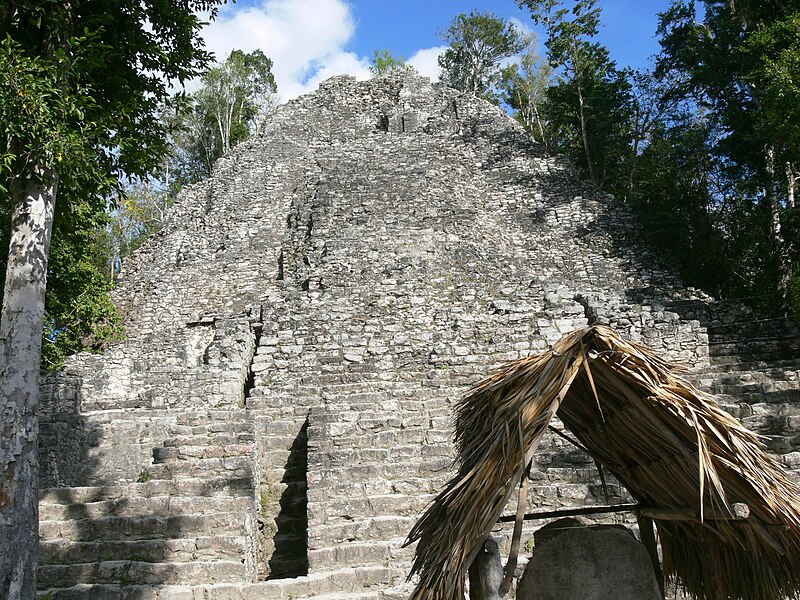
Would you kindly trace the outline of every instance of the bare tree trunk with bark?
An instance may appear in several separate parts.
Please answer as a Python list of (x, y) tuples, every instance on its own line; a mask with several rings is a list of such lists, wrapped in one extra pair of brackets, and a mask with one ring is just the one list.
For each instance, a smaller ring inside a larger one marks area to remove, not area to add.
[(798, 182), (800, 182), (800, 175), (796, 174), (794, 166), (791, 162), (786, 162), (787, 190), (787, 204), (789, 208), (795, 208), (796, 204), (796, 191), (798, 186)]
[(592, 182), (598, 185), (598, 182), (592, 161), (590, 153), (588, 131), (586, 121), (584, 103), (584, 98), (581, 86), (578, 83), (577, 88), (579, 107), (579, 112), (582, 140), (587, 163), (588, 172)]
[(33, 175), (26, 179), (17, 178), (12, 181), (11, 196), (13, 209), (11, 238), (0, 326), (0, 408), (3, 430), (0, 440), (0, 588), (0, 598), (11, 600), (34, 600), (36, 591), (36, 570), (38, 562), (38, 421), (39, 377), (48, 256), (59, 175), (48, 169), (39, 167), (20, 170)]
[(781, 213), (776, 187), (775, 148), (771, 143), (765, 147), (765, 162), (767, 179), (765, 185), (765, 196), (768, 203), (771, 216), (771, 232), (779, 263), (779, 278), (778, 287), (781, 298), (781, 305), (784, 316), (789, 316), (791, 309), (791, 282), (792, 274), (791, 255), (782, 230)]

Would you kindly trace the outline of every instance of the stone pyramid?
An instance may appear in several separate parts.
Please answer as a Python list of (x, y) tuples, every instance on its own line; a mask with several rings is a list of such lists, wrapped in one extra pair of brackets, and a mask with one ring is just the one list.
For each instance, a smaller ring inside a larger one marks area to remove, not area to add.
[[(786, 463), (797, 468), (797, 331), (789, 324), (763, 325), (739, 303), (719, 303), (681, 283), (648, 252), (626, 207), (582, 181), (564, 158), (548, 155), (501, 109), (420, 77), (404, 76), (357, 82), (348, 76), (327, 80), (318, 91), (281, 106), (260, 134), (219, 161), (210, 180), (183, 191), (165, 227), (127, 262), (115, 300), (126, 322), (127, 339), (104, 354), (72, 357), (64, 372), (44, 378), (41, 423), (41, 562), (38, 587), (52, 599), (405, 598), (412, 548), (401, 547), (409, 529), (452, 472), (451, 416), (453, 403), (474, 383), (505, 362), (542, 350), (566, 332), (597, 320), (695, 367), (695, 378), (720, 396), (726, 407), (772, 434)], [(605, 492), (591, 459), (559, 437), (544, 443), (532, 473), (528, 507), (557, 507), (621, 501), (625, 492), (611, 482)]]

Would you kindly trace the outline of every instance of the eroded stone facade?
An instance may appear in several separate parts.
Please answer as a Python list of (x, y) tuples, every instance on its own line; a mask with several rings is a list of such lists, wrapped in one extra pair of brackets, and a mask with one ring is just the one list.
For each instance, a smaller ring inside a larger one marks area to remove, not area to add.
[[(126, 321), (127, 339), (101, 356), (79, 355), (43, 383), (42, 442), (42, 589), (55, 589), (54, 598), (284, 598), (331, 594), (331, 598), (401, 598), (413, 548), (400, 548), (409, 528), (452, 472), (451, 406), (469, 386), (506, 361), (541, 351), (568, 331), (598, 320), (694, 368), (701, 383), (725, 385), (713, 357), (715, 330), (753, 318), (741, 306), (721, 305), (696, 290), (689, 290), (646, 249), (627, 208), (580, 180), (565, 158), (549, 156), (497, 107), (411, 75), (359, 82), (347, 77), (331, 78), (316, 92), (281, 106), (259, 137), (245, 143), (217, 163), (212, 178), (183, 192), (166, 226), (128, 261), (115, 299)], [(554, 436), (537, 456), (529, 498), (530, 507), (553, 507), (619, 500), (625, 493), (612, 483), (604, 490), (591, 459)], [(797, 365), (781, 363), (768, 377), (786, 394), (772, 403), (726, 396), (726, 406), (746, 418), (770, 415), (761, 425), (782, 438), (777, 451), (795, 468), (797, 442), (790, 432), (797, 392)], [(771, 347), (796, 352), (796, 330), (776, 324)]]

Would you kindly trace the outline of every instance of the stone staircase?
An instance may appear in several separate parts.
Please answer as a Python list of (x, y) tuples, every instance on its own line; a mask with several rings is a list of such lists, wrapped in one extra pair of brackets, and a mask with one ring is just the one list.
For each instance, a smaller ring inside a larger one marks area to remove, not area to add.
[[(452, 473), (453, 402), (492, 368), (543, 349), (593, 316), (606, 315), (619, 332), (676, 356), (705, 362), (706, 329), (713, 344), (711, 364), (693, 375), (706, 388), (720, 393), (725, 406), (768, 435), (786, 463), (800, 462), (792, 432), (797, 398), (797, 334), (762, 332), (742, 308), (714, 312), (707, 301), (665, 307), (654, 301), (678, 283), (647, 257), (626, 208), (580, 182), (564, 159), (546, 156), (508, 117), (480, 101), (419, 80), (357, 82), (339, 78), (324, 85), (318, 94), (282, 106), (263, 132), (220, 161), (208, 183), (187, 189), (164, 230), (129, 260), (117, 294), (130, 338), (104, 356), (79, 356), (60, 379), (72, 381), (66, 390), (53, 381), (43, 386), (51, 411), (40, 427), (47, 486), (63, 486), (42, 491), (41, 597), (54, 599), (164, 600), (325, 599), (392, 600), (409, 597), (406, 577), (414, 548), (401, 548), (410, 528)], [(623, 491), (612, 480), (604, 491), (592, 460), (562, 439), (548, 434), (538, 451), (527, 503), (532, 510), (619, 501)], [(492, 532), (506, 548), (511, 526)]]
[(689, 376), (700, 388), (715, 395), (721, 406), (752, 430), (761, 435), (766, 446), (787, 468), (800, 478), (800, 436), (797, 432), (800, 425), (800, 328), (793, 322), (780, 319), (761, 319), (737, 302), (719, 302), (700, 306), (694, 304), (687, 308), (690, 315), (698, 317), (709, 333), (709, 364), (692, 370)]
[(449, 389), (427, 390), (418, 383), (362, 379), (345, 383), (329, 383), (323, 389), (324, 405), (313, 409), (309, 417), (309, 428), (308, 501), (308, 560), (312, 572), (351, 567), (386, 566), (406, 571), (413, 556), (413, 548), (402, 548), (406, 536), (428, 503), (451, 475), (452, 451), (450, 446), (449, 411), (444, 403), (457, 392)]
[(308, 598), (320, 600), (405, 600), (413, 587), (404, 581), (404, 574), (384, 567), (363, 567), (338, 570), (289, 579), (282, 579), (249, 583), (222, 583), (198, 585), (161, 585), (79, 584), (70, 588), (58, 590), (53, 594), (49, 592), (41, 592), (36, 596), (41, 599), (66, 600), (80, 600), (88, 597), (103, 600), (281, 600)]
[[(255, 572), (254, 531), (256, 526), (252, 475), (253, 423), (246, 411), (194, 411), (179, 415), (171, 437), (153, 451), (153, 464), (142, 470), (137, 482), (95, 487), (70, 487), (43, 489), (40, 494), (40, 542), (41, 558), (38, 573), (38, 584), (43, 596), (54, 598), (70, 597), (69, 589), (90, 585), (129, 587), (172, 584), (217, 583), (254, 580)], [(96, 597), (106, 597), (107, 590)]]

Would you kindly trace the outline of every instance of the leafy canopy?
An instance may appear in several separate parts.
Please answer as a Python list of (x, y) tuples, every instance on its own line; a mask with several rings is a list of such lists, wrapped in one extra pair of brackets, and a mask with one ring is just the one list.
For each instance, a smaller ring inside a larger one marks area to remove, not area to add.
[(526, 47), (526, 38), (514, 24), (489, 12), (482, 13), (474, 11), (468, 14), (461, 13), (454, 18), (448, 29), (439, 34), (441, 39), (449, 45), (439, 58), (438, 63), (442, 70), (441, 79), (445, 84), (469, 94), (487, 99), (495, 102), (499, 101), (496, 87), (501, 78), (501, 61), (517, 54)]
[(379, 51), (375, 50), (373, 54), (372, 64), (369, 68), (370, 73), (375, 77), (393, 73), (418, 73), (417, 69), (407, 63), (404, 57), (395, 57), (390, 50), (384, 49)]
[[(115, 191), (127, 178), (146, 177), (158, 169), (168, 151), (168, 127), (160, 118), (161, 106), (173, 95), (172, 83), (181, 83), (201, 74), (212, 56), (202, 48), (200, 11), (209, 11), (212, 17), (223, 0), (203, 1), (121, 0), (111, 3), (101, 0), (9, 0), (0, 4), (0, 220), (0, 270), (6, 271), (13, 181), (21, 182), (48, 168), (59, 175), (45, 318), (45, 366), (56, 364), (65, 352), (102, 346), (102, 339), (117, 328), (102, 269), (88, 258), (87, 246), (105, 222), (105, 207)], [(88, 321), (107, 324), (92, 329)], [(79, 314), (85, 321), (76, 325)]]
[(172, 169), (179, 185), (198, 182), (210, 176), (214, 163), (234, 146), (258, 133), (267, 115), (275, 108), (277, 87), (271, 70), (274, 63), (260, 49), (246, 54), (240, 50), (233, 50), (223, 63), (213, 66), (201, 77), (201, 88), (189, 96), (186, 106), (178, 106), (176, 111), (163, 115), (173, 130)]
[(595, 0), (576, 0), (570, 9), (558, 0), (516, 0), (520, 8), (529, 8), (534, 24), (544, 26), (547, 35), (545, 43), (549, 65), (554, 73), (555, 83), (548, 88), (544, 105), (553, 146), (570, 157), (585, 176), (604, 188), (617, 193), (622, 192), (629, 155), (631, 91), (627, 73), (617, 69), (606, 48), (594, 39), (600, 27), (600, 10)]

